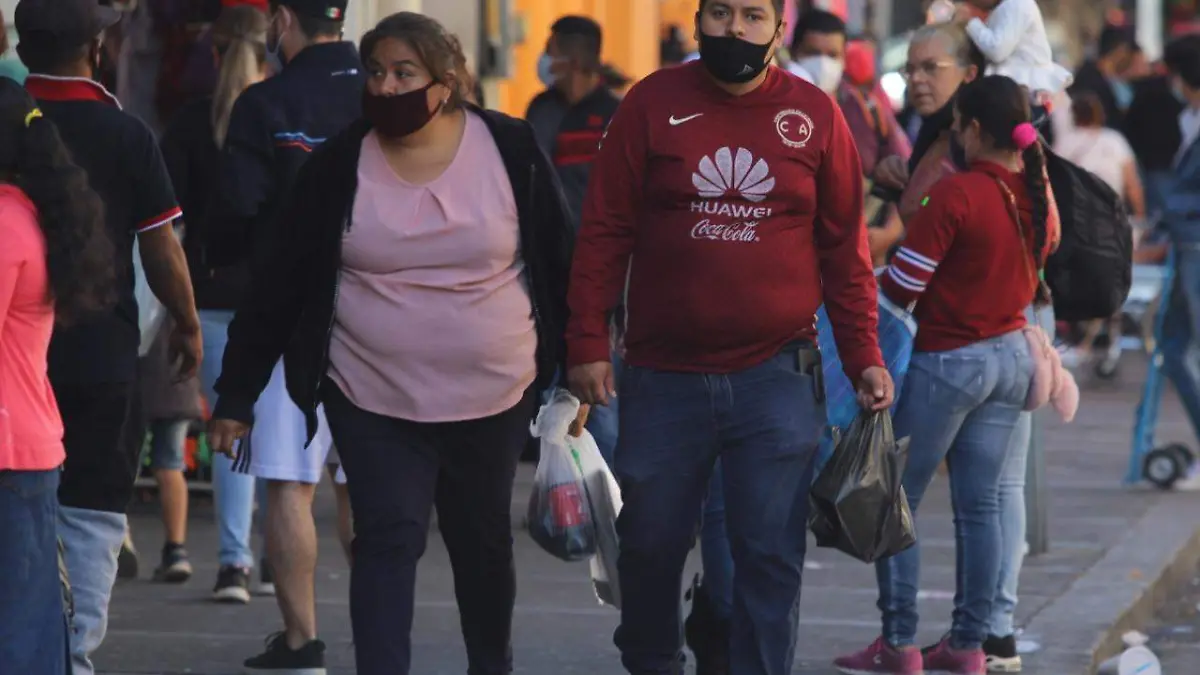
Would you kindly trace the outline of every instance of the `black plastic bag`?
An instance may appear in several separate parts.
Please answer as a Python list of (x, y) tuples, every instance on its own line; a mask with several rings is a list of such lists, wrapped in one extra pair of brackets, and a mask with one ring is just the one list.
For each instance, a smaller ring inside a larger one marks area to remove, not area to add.
[(908, 438), (896, 442), (889, 413), (862, 411), (838, 441), (835, 451), (810, 490), (811, 513), (809, 525), (819, 547), (834, 548), (868, 563), (897, 554), (913, 545), (916, 540), (914, 523), (901, 482), (906, 458)]

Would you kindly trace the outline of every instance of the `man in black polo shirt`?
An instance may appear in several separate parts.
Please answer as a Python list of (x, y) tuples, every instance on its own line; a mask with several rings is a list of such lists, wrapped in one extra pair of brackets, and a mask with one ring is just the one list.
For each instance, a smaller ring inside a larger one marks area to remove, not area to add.
[[(545, 52), (538, 63), (539, 77), (547, 89), (534, 98), (527, 110), (526, 119), (533, 127), (539, 145), (552, 159), (561, 180), (577, 229), (593, 161), (608, 123), (621, 101), (606, 85), (601, 57), (602, 31), (598, 23), (584, 16), (563, 16), (552, 25)], [(617, 441), (617, 422), (616, 401), (611, 401), (609, 406), (592, 408), (587, 426), (605, 459), (611, 464)], [(619, 363), (619, 354), (614, 353), (615, 363)]]
[(90, 654), (100, 645), (106, 629), (108, 604), (117, 569), (116, 553), (125, 535), (125, 510), (132, 496), (138, 441), (130, 436), (141, 428), (129, 413), (137, 393), (135, 383), (140, 333), (133, 275), (133, 239), (139, 243), (147, 281), (176, 323), (170, 343), (181, 360), (181, 375), (194, 376), (202, 354), (200, 331), (185, 256), (171, 225), (181, 215), (154, 135), (143, 123), (122, 111), (116, 99), (92, 78), (99, 61), (102, 32), (117, 21), (118, 13), (91, 0), (21, 0), (13, 18), (19, 37), (18, 54), (31, 72), (25, 84), (48, 119), (56, 124), (75, 162), (87, 171), (91, 185), (104, 201), (106, 223), (116, 245), (120, 290), (115, 309), (69, 328), (56, 327), (49, 352), (49, 374), (63, 419), (67, 456), (59, 492), (61, 536), (74, 592), (76, 615), (71, 644), (75, 675), (91, 675)]
[[(347, 0), (273, 0), (267, 48), (285, 62), (281, 74), (249, 88), (235, 103), (220, 163), (219, 182), (208, 215), (207, 259), (215, 266), (247, 266), (258, 270), (255, 260), (272, 254), (263, 242), (272, 240), (267, 229), (289, 225), (273, 221), (298, 171), (315, 148), (359, 118), (365, 77), (355, 46), (340, 39)], [(314, 586), (317, 546), (312, 511), (313, 494), (322, 474), (329, 441), (316, 440), (306, 449), (304, 416), (282, 389), (282, 368), (277, 368), (272, 382), (255, 406), (255, 424), (235, 463), (236, 473), (230, 471), (228, 460), (221, 458), (214, 474), (226, 496), (218, 500), (223, 531), (244, 533), (248, 540), (253, 497), (253, 478), (236, 474), (245, 473), (267, 481), (268, 501), (266, 519), (267, 557), (286, 630), (269, 641), (265, 653), (245, 661), (247, 672), (301, 671), (313, 675), (324, 672), (324, 644), (317, 639)], [(247, 583), (249, 541), (223, 541), (216, 594), (227, 599)], [(222, 381), (217, 379), (214, 418), (222, 417)]]

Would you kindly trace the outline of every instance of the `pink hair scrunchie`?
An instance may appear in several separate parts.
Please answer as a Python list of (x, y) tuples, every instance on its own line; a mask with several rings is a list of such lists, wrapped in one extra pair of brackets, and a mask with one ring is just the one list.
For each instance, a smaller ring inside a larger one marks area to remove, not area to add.
[(1023, 151), (1033, 145), (1038, 141), (1038, 132), (1032, 123), (1027, 122), (1017, 125), (1012, 132), (1012, 138), (1018, 149)]

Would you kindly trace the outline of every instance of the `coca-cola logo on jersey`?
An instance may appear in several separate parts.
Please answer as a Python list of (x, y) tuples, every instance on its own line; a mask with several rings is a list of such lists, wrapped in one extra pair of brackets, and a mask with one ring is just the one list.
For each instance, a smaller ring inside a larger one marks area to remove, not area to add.
[(705, 219), (696, 224), (691, 230), (691, 237), (695, 239), (707, 239), (717, 241), (748, 242), (755, 242), (759, 240), (757, 233), (758, 221), (752, 221), (736, 223), (729, 225), (712, 223), (709, 219)]
[(692, 183), (701, 199), (691, 203), (690, 210), (705, 217), (694, 225), (691, 231), (691, 238), (726, 242), (747, 243), (760, 241), (757, 231), (760, 221), (771, 216), (772, 208), (757, 205), (765, 200), (775, 185), (775, 179), (769, 175), (769, 166), (763, 158), (755, 159), (750, 151), (744, 148), (721, 147), (711, 156), (706, 156), (700, 161), (698, 169), (692, 176)]

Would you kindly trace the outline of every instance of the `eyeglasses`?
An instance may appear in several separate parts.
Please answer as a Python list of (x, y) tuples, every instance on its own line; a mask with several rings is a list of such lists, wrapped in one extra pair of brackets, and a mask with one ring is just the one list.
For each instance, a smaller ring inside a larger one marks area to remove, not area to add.
[(916, 64), (906, 64), (900, 71), (902, 75), (905, 79), (911, 79), (918, 74), (924, 75), (927, 78), (933, 78), (944, 68), (954, 67), (958, 66), (957, 62), (950, 60), (939, 60), (937, 61), (927, 61)]

